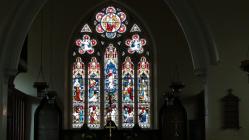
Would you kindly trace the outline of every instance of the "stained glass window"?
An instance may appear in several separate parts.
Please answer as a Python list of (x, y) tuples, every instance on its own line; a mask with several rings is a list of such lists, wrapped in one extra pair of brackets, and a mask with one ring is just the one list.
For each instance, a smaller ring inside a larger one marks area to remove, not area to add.
[(135, 116), (134, 109), (134, 65), (131, 60), (129, 56), (127, 56), (122, 66), (122, 110), (123, 114), (122, 121), (122, 126), (125, 128), (130, 128), (134, 126), (134, 114)]
[(107, 119), (111, 119), (120, 128), (132, 128), (136, 123), (142, 128), (152, 128), (151, 119), (152, 115), (151, 100), (152, 92), (151, 85), (152, 81), (151, 76), (152, 73), (151, 68), (153, 66), (151, 62), (152, 58), (151, 53), (152, 48), (148, 34), (142, 27), (143, 27), (136, 19), (123, 8), (118, 6), (113, 2), (108, 6), (104, 6), (89, 14), (88, 20), (82, 20), (82, 22), (73, 35), (72, 40), (72, 90), (72, 128), (80, 128), (83, 124), (87, 124), (88, 127), (96, 129), (104, 127)]
[(89, 114), (88, 121), (88, 126), (91, 128), (99, 128), (100, 126), (100, 65), (96, 58), (97, 57), (92, 57), (91, 61), (88, 65), (88, 116)]
[(84, 118), (85, 114), (84, 115), (85, 99), (84, 97), (85, 93), (85, 68), (84, 63), (83, 63), (81, 58), (79, 57), (77, 57), (73, 65), (72, 73), (73, 83), (73, 127), (80, 127), (82, 126), (84, 122)]
[(105, 85), (104, 89), (105, 103), (105, 119), (106, 121), (109, 116), (116, 124), (117, 126), (118, 122), (118, 55), (115, 47), (111, 44), (109, 44), (109, 45), (106, 49), (104, 56), (104, 63)]
[(139, 54), (143, 53), (143, 50), (144, 52), (143, 46), (146, 45), (146, 40), (142, 38), (141, 40), (140, 37), (138, 34), (136, 34), (132, 36), (132, 39), (127, 39), (125, 43), (129, 48), (128, 47), (128, 52), (132, 54), (135, 52), (139, 53)]
[(138, 65), (138, 79), (137, 83), (138, 87), (138, 106), (139, 126), (143, 128), (147, 128), (150, 127), (150, 75), (150, 71), (149, 64), (146, 59), (145, 57), (142, 57)]
[(95, 39), (90, 39), (90, 36), (88, 35), (84, 35), (82, 39), (78, 39), (76, 40), (76, 44), (79, 48), (78, 51), (80, 54), (84, 54), (86, 52), (90, 54), (93, 54), (94, 52), (94, 50), (93, 45), (94, 47), (97, 43)]

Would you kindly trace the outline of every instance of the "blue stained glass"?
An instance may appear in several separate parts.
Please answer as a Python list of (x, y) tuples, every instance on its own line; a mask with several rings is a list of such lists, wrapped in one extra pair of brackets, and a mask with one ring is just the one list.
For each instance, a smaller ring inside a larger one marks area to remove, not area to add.
[(145, 128), (149, 128), (150, 126), (150, 89), (150, 79), (149, 74), (150, 76), (150, 71), (149, 62), (145, 59), (147, 58), (143, 57), (140, 60), (139, 64), (138, 62), (138, 77), (137, 81), (138, 97), (138, 118), (139, 116), (138, 122), (140, 127)]
[(123, 103), (122, 108), (122, 116), (123, 114), (122, 121), (122, 127), (127, 128), (132, 128), (134, 125), (134, 114), (135, 116), (134, 111), (134, 103)]
[(139, 119), (138, 117), (139, 126), (143, 128), (149, 128), (150, 126), (150, 104), (148, 103), (139, 103), (138, 106), (138, 115)]
[(149, 102), (150, 100), (150, 96), (149, 83), (149, 79), (148, 75), (147, 75), (143, 73), (140, 75), (139, 74), (138, 81), (138, 96), (139, 102)]
[[(117, 108), (117, 106), (116, 104), (118, 100), (118, 55), (115, 47), (111, 44), (109, 44), (109, 45), (106, 49), (104, 59), (104, 71), (105, 79), (104, 81), (105, 85), (104, 90), (105, 88), (105, 105), (106, 103), (105, 115), (106, 117), (110, 116), (113, 119), (115, 119), (114, 122), (117, 122), (118, 118), (117, 117), (113, 117), (113, 115), (111, 115), (114, 111), (118, 116), (118, 111), (113, 109)], [(117, 123), (116, 125), (118, 125)], [(115, 105), (115, 108), (114, 107)]]
[(122, 94), (123, 92), (122, 96), (123, 98), (123, 102), (134, 102), (134, 79), (132, 75), (128, 73), (126, 74), (124, 74), (124, 76), (122, 80), (122, 85), (123, 89)]

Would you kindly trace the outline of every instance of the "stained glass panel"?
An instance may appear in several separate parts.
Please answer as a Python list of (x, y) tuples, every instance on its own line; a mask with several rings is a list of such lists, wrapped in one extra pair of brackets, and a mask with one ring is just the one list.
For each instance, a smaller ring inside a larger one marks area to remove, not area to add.
[(139, 117), (138, 122), (139, 122), (139, 126), (143, 128), (147, 128), (150, 127), (150, 111), (149, 113), (150, 107), (150, 70), (149, 63), (144, 56), (143, 56), (138, 64), (138, 78), (137, 82), (138, 96), (138, 113)]
[(84, 115), (85, 117), (84, 109), (84, 105), (82, 104), (74, 104), (73, 107), (73, 122), (72, 127), (75, 128), (81, 128), (84, 122)]
[(105, 121), (105, 124), (107, 123), (106, 120), (107, 122), (108, 118), (112, 118), (110, 119), (115, 122), (116, 126), (118, 126), (118, 104), (116, 101), (114, 104), (114, 102), (110, 104), (111, 103), (106, 102), (105, 105), (105, 119), (104, 117)]
[(123, 112), (122, 125), (125, 128), (130, 128), (134, 126), (134, 106), (134, 65), (131, 60), (130, 57), (126, 57), (126, 58), (122, 65), (122, 100), (123, 104), (122, 111)]
[(92, 33), (92, 31), (89, 26), (88, 24), (85, 24), (81, 30), (81, 32), (85, 32)]
[(143, 53), (144, 49), (143, 46), (146, 45), (146, 40), (143, 38), (140, 39), (140, 36), (137, 34), (136, 34), (132, 36), (132, 39), (127, 39), (125, 42), (126, 46), (130, 47), (128, 49), (128, 53), (133, 54), (135, 52), (139, 53), (139, 54)]
[(91, 61), (88, 65), (88, 117), (88, 126), (91, 128), (99, 128), (100, 126), (100, 65), (96, 58), (97, 57), (92, 57)]
[(130, 32), (141, 32), (141, 30), (138, 26), (137, 24), (134, 24), (131, 29)]
[(89, 103), (88, 108), (88, 127), (93, 128), (99, 128), (100, 126), (100, 104), (98, 103)]
[(138, 106), (138, 118), (139, 126), (142, 128), (149, 128), (150, 126), (150, 104), (148, 103), (139, 103)]
[(73, 116), (72, 121), (73, 119), (73, 123), (72, 127), (75, 128), (79, 128), (83, 125), (84, 121), (84, 106), (85, 98), (84, 100), (85, 90), (85, 66), (80, 57), (77, 57), (75, 63), (74, 61), (72, 70), (73, 88), (73, 114), (72, 114)]
[(88, 54), (92, 54), (94, 53), (94, 49), (93, 47), (97, 45), (97, 41), (95, 39), (91, 39), (89, 35), (84, 35), (82, 39), (77, 39), (75, 42), (78, 47), (79, 47), (78, 50), (78, 51), (80, 54), (84, 54), (86, 51)]
[(95, 17), (97, 25), (96, 26), (96, 31), (99, 33), (105, 33), (105, 36), (110, 39), (112, 39), (116, 37), (117, 33), (124, 33), (126, 30), (126, 26), (124, 23), (126, 20), (126, 14), (119, 9), (114, 8), (116, 7), (110, 6), (102, 10), (102, 12), (98, 12)]
[(125, 128), (132, 128), (134, 125), (134, 119), (135, 121), (134, 116), (135, 118), (134, 114), (135, 116), (134, 109), (134, 103), (123, 103), (122, 106), (122, 116), (123, 114), (122, 121), (122, 127)]
[[(116, 49), (113, 45), (114, 44), (109, 44), (109, 45), (106, 49), (104, 56), (104, 72), (105, 78), (104, 82), (105, 84), (104, 88), (105, 104), (105, 121), (107, 117), (111, 117), (112, 121), (117, 122), (118, 122), (118, 111), (117, 107), (118, 99), (118, 55)], [(118, 123), (115, 124), (118, 125)]]

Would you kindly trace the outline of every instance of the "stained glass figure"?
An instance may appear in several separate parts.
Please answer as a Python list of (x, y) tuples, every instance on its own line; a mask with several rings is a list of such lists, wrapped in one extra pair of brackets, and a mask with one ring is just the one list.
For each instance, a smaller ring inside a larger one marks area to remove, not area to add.
[(107, 123), (109, 117), (114, 123), (115, 121), (116, 126), (118, 126), (118, 104), (117, 102), (115, 103), (105, 103), (105, 116), (104, 120), (105, 118), (105, 123)]
[(84, 121), (84, 114), (85, 116), (84, 111), (84, 106), (82, 105), (76, 105), (76, 103), (73, 107), (73, 123), (72, 127), (75, 128), (79, 128), (83, 125)]
[(122, 108), (122, 116), (123, 114), (122, 121), (122, 127), (125, 128), (132, 128), (134, 125), (134, 114), (135, 116), (134, 111), (134, 103), (123, 103)]
[(141, 30), (138, 26), (137, 24), (134, 24), (131, 29), (130, 32), (141, 32)]
[(77, 56), (76, 61), (73, 65), (73, 90), (74, 96), (73, 98), (75, 102), (80, 102), (84, 101), (84, 93), (85, 85), (84, 87), (85, 81), (84, 82), (85, 78), (85, 71), (84, 67), (85, 68), (84, 64), (79, 56), (78, 58)]
[(149, 63), (146, 59), (145, 57), (141, 57), (140, 61), (138, 64), (138, 79), (137, 83), (138, 95), (138, 104), (139, 112), (138, 110), (139, 119), (139, 123), (140, 127), (145, 128), (150, 127), (150, 117), (149, 113), (150, 107), (150, 70)]
[(99, 86), (100, 83), (99, 78), (89, 78), (88, 81), (88, 87), (89, 85), (88, 90), (88, 102), (95, 102), (93, 103), (99, 102), (99, 98), (100, 94), (99, 96), (100, 91)]
[(123, 112), (122, 125), (125, 128), (130, 128), (134, 126), (134, 65), (132, 62), (130, 57), (126, 57), (126, 58), (122, 65), (122, 100), (123, 104), (122, 111)]
[[(104, 90), (106, 107), (105, 114), (107, 116), (114, 113), (113, 112), (113, 111), (117, 113), (115, 114), (118, 114), (117, 109), (117, 105), (114, 103), (117, 103), (118, 99), (118, 55), (116, 49), (113, 45), (114, 44), (109, 44), (109, 45), (106, 49), (104, 56), (104, 73), (105, 77), (104, 84), (105, 82)], [(117, 122), (117, 117), (114, 117), (112, 114), (113, 121), (116, 122)], [(107, 107), (108, 106), (110, 107)]]
[(88, 112), (88, 127), (93, 128), (99, 128), (100, 126), (100, 104), (98, 103), (89, 103)]
[(126, 21), (126, 14), (119, 9), (114, 8), (116, 7), (110, 6), (103, 10), (101, 10), (105, 12), (100, 12), (96, 14), (96, 22), (97, 20), (96, 31), (99, 33), (105, 33), (105, 36), (110, 39), (111, 39), (115, 38), (117, 33), (124, 33), (126, 30), (126, 26), (124, 22)]
[(82, 29), (81, 32), (85, 32), (92, 33), (92, 30), (90, 28), (88, 24), (85, 24)]
[(144, 49), (143, 48), (144, 45), (146, 45), (146, 40), (142, 38), (140, 40), (140, 36), (137, 34), (136, 34), (132, 36), (132, 39), (127, 39), (125, 42), (126, 46), (130, 47), (128, 49), (128, 53), (133, 54), (135, 52), (139, 53), (139, 54), (143, 53)]
[(88, 126), (91, 128), (99, 128), (100, 126), (100, 105), (100, 65), (96, 58), (97, 57), (92, 57), (91, 62), (89, 62), (88, 67), (88, 114), (89, 117), (88, 122)]
[(139, 103), (138, 108), (138, 118), (139, 116), (138, 120), (139, 126), (142, 128), (149, 128), (150, 126), (150, 107), (149, 103)]
[(94, 49), (93, 47), (97, 45), (97, 41), (95, 39), (91, 39), (89, 35), (84, 35), (82, 39), (77, 39), (75, 42), (78, 47), (79, 47), (78, 50), (78, 51), (80, 54), (84, 54), (86, 51), (88, 54), (92, 54), (94, 53)]
[(84, 122), (84, 106), (85, 84), (85, 68), (84, 63), (83, 63), (81, 58), (79, 57), (77, 57), (75, 62), (74, 62), (72, 70), (73, 86), (73, 122), (73, 127), (76, 128), (81, 127)]
[(123, 100), (121, 101), (126, 102), (134, 102), (134, 73), (134, 65), (131, 61), (130, 57), (126, 57), (126, 58), (122, 66), (122, 92), (123, 94), (122, 93)]
[(97, 101), (99, 104), (100, 100), (100, 96), (99, 98), (100, 94), (100, 65), (96, 58), (97, 57), (92, 57), (91, 61), (88, 65), (88, 102), (92, 102), (96, 103)]

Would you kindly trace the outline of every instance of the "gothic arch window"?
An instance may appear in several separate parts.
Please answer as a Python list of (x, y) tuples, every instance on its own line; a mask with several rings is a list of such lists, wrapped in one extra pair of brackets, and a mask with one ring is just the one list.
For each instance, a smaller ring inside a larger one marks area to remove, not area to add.
[(96, 9), (83, 19), (80, 24), (76, 29), (73, 35), (70, 47), (71, 47), (71, 71), (70, 75), (72, 83), (71, 89), (72, 121), (72, 128), (79, 128), (85, 123), (91, 128), (101, 128), (105, 125), (107, 118), (111, 118), (119, 128), (131, 128), (136, 124), (143, 128), (152, 128), (152, 99), (153, 95), (152, 90), (152, 53), (152, 45), (148, 34), (139, 21), (130, 13), (124, 8), (114, 3), (108, 3)]

